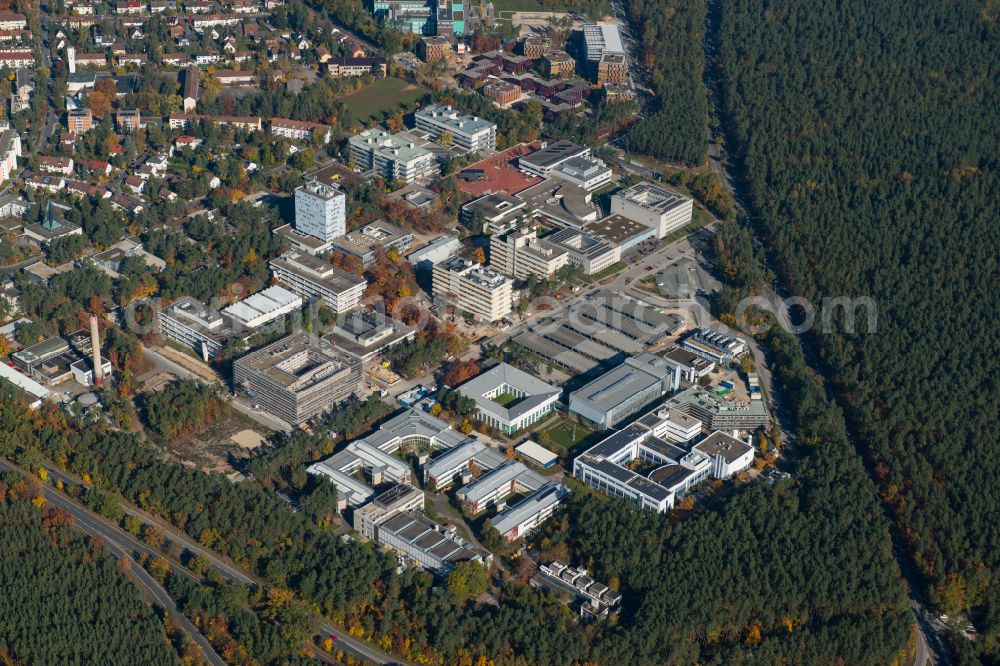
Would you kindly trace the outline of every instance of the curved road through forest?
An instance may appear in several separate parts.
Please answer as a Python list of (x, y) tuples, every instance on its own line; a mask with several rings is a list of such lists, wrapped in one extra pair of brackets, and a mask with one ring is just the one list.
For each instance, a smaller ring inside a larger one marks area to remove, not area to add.
[[(45, 494), (52, 504), (65, 510), (72, 515), (82, 530), (93, 536), (97, 536), (122, 551), (156, 557), (163, 557), (162, 553), (154, 550), (141, 540), (73, 501), (54, 488), (43, 484)], [(206, 559), (226, 580), (254, 588), (267, 588), (266, 584), (222, 556), (208, 550), (159, 518), (134, 507), (118, 499), (126, 513), (161, 528), (172, 543)], [(377, 664), (406, 664), (406, 662), (375, 649), (365, 642), (352, 636), (321, 617), (318, 625), (323, 634), (333, 637), (337, 645), (345, 652)], [(85, 485), (78, 479), (45, 463), (49, 478), (78, 486)], [(27, 475), (24, 470), (1, 458), (0, 467)], [(193, 574), (178, 564), (172, 562), (172, 570), (197, 580)]]

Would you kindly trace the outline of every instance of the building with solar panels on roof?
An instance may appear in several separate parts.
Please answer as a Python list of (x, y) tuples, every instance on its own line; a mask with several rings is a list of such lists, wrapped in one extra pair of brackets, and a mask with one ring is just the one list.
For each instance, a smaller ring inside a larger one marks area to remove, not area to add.
[[(754, 456), (753, 447), (730, 435), (717, 431), (703, 438), (700, 422), (677, 410), (662, 408), (644, 416), (628, 427), (612, 434), (574, 459), (573, 476), (601, 492), (624, 499), (642, 508), (662, 513), (673, 508), (677, 499), (688, 493), (696, 485), (709, 478), (727, 479), (751, 466)], [(654, 468), (646, 475), (629, 468), (635, 460)]]

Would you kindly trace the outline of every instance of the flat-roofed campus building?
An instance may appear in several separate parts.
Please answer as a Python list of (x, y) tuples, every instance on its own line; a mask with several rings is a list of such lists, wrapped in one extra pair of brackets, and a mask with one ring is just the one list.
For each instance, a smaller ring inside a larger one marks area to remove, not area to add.
[[(345, 448), (326, 459), (311, 465), (306, 469), (308, 473), (317, 476), (323, 476), (336, 485), (338, 492), (338, 500), (346, 505), (361, 506), (375, 495), (373, 487), (387, 483), (396, 485), (408, 483), (410, 479), (410, 468), (404, 461), (393, 456), (384, 450), (361, 439), (349, 443)], [(364, 474), (365, 482), (357, 477)]]
[(414, 329), (381, 313), (369, 310), (352, 312), (334, 325), (330, 333), (324, 337), (337, 346), (367, 362), (391, 346), (413, 339), (415, 335)]
[(521, 171), (530, 175), (542, 177), (548, 177), (550, 173), (565, 163), (575, 158), (589, 157), (590, 151), (589, 147), (576, 144), (567, 140), (559, 140), (532, 153), (522, 156), (518, 160), (518, 166)]
[(413, 240), (413, 234), (383, 220), (378, 220), (334, 240), (333, 245), (337, 249), (360, 259), (363, 267), (368, 268), (376, 262), (376, 251), (379, 246), (387, 252), (391, 250), (401, 253), (408, 249)]
[(470, 483), (457, 492), (456, 497), (466, 505), (471, 513), (475, 514), (497, 503), (515, 492), (534, 492), (547, 483), (546, 479), (539, 474), (530, 470), (521, 462), (510, 460), (494, 470)]
[(160, 333), (167, 338), (196, 351), (206, 359), (220, 357), (227, 338), (234, 336), (232, 328), (221, 312), (190, 296), (184, 296), (158, 311), (157, 319)]
[(423, 468), (423, 478), (425, 484), (432, 484), (436, 491), (446, 488), (453, 484), (457, 476), (467, 477), (471, 480), (471, 468), (474, 467), (481, 471), (494, 469), (507, 462), (507, 458), (497, 450), (490, 447), (485, 443), (470, 437), (461, 444), (426, 463)]
[(354, 510), (352, 518), (353, 526), (356, 531), (369, 540), (375, 540), (377, 535), (377, 526), (381, 523), (397, 514), (405, 511), (422, 509), (424, 505), (424, 493), (409, 483), (404, 483), (392, 487), (377, 496), (369, 503)]
[(408, 184), (418, 179), (437, 174), (439, 170), (436, 158), (430, 151), (399, 135), (393, 135), (381, 128), (371, 128), (351, 137), (348, 141), (351, 158), (358, 167), (365, 170), (372, 170), (376, 174), (390, 180), (399, 180)]
[(538, 567), (541, 575), (557, 588), (566, 589), (586, 601), (580, 612), (585, 618), (602, 619), (606, 616), (609, 609), (618, 605), (623, 597), (620, 593), (597, 581), (589, 575), (587, 569), (571, 567), (560, 561), (556, 560), (547, 565), (543, 564)]
[[(683, 496), (695, 485), (710, 477), (725, 479), (749, 467), (754, 456), (752, 447), (725, 433), (715, 432), (700, 441), (701, 424), (693, 422), (673, 409), (661, 409), (646, 415), (628, 427), (612, 434), (574, 459), (573, 475), (599, 491), (628, 500), (641, 508), (663, 513), (673, 508), (676, 498)], [(627, 468), (635, 459), (657, 467), (646, 477)]]
[(416, 111), (414, 115), (416, 128), (427, 132), (436, 140), (446, 133), (451, 136), (452, 143), (470, 152), (493, 152), (496, 146), (496, 124), (482, 118), (462, 113), (450, 105), (432, 104)]
[(517, 455), (531, 463), (545, 469), (552, 467), (558, 459), (558, 455), (541, 446), (534, 441), (528, 440), (516, 447), (515, 451)]
[(458, 562), (473, 561), (488, 567), (493, 560), (490, 552), (466, 542), (456, 532), (444, 528), (419, 511), (407, 511), (396, 515), (380, 524), (377, 530), (377, 536), (379, 545), (391, 548), (412, 562), (441, 575), (447, 575)]
[(581, 30), (585, 56), (587, 60), (593, 63), (597, 63), (605, 53), (626, 53), (621, 37), (618, 26), (612, 23), (601, 22), (594, 24), (585, 24)]
[(506, 363), (499, 363), (458, 387), (458, 392), (476, 402), (478, 419), (508, 434), (524, 429), (544, 418), (554, 409), (560, 395), (560, 389)]
[(475, 226), (478, 232), (480, 223), (484, 232), (488, 229), (507, 229), (524, 213), (526, 204), (524, 200), (502, 192), (496, 192), (487, 194), (464, 204), (461, 209), (461, 218), (464, 223), (471, 226)]
[(357, 392), (362, 379), (362, 365), (359, 359), (336, 348), (328, 342), (305, 332), (299, 332), (281, 339), (261, 349), (237, 359), (233, 364), (234, 385), (247, 391), (267, 411), (293, 425), (299, 425), (334, 406)]
[(524, 227), (504, 234), (496, 234), (490, 237), (490, 267), (506, 275), (519, 279), (526, 279), (531, 275), (545, 278), (553, 275), (569, 261), (567, 249), (538, 238), (536, 230), (532, 227)]
[(611, 214), (617, 214), (641, 223), (656, 230), (657, 238), (663, 238), (668, 234), (690, 223), (693, 215), (693, 200), (676, 192), (648, 182), (642, 182), (615, 193), (611, 198)]
[(274, 285), (241, 301), (222, 309), (221, 313), (229, 317), (232, 321), (240, 326), (251, 329), (255, 329), (301, 308), (303, 303), (302, 298), (284, 287)]
[(320, 298), (336, 313), (346, 312), (359, 305), (367, 284), (363, 278), (333, 266), (328, 262), (316, 256), (296, 251), (290, 251), (270, 261), (270, 267), (274, 275), (294, 292), (306, 298)]
[(295, 210), (295, 228), (300, 232), (327, 241), (343, 235), (346, 231), (345, 195), (338, 187), (315, 180), (309, 180), (294, 191)]
[(737, 401), (724, 399), (698, 387), (692, 387), (672, 396), (666, 401), (665, 405), (699, 420), (708, 428), (715, 430), (730, 431), (752, 431), (771, 422), (764, 400)]
[(716, 431), (694, 446), (692, 449), (708, 456), (712, 459), (712, 474), (715, 478), (726, 479), (748, 468), (752, 463), (754, 456), (754, 452), (752, 447), (736, 438), (720, 431)]
[(594, 275), (616, 264), (621, 258), (620, 248), (582, 231), (567, 227), (544, 237), (545, 241), (566, 251), (568, 261), (577, 266), (587, 275)]
[(563, 162), (549, 172), (552, 177), (563, 179), (590, 191), (598, 189), (612, 180), (613, 174), (612, 170), (600, 160), (592, 157), (573, 157)]
[(683, 349), (702, 357), (723, 367), (727, 366), (735, 359), (746, 353), (747, 349), (746, 343), (739, 339), (728, 335), (718, 330), (710, 328), (704, 328), (696, 330), (681, 342)]
[(462, 248), (462, 242), (454, 236), (441, 236), (425, 246), (408, 254), (406, 259), (416, 268), (422, 270), (429, 270), (435, 265), (445, 261), (458, 254)]
[(526, 535), (550, 517), (556, 510), (561, 502), (571, 492), (565, 485), (553, 482), (548, 482), (515, 505), (507, 508), (493, 519), (493, 527), (508, 541), (513, 541)]
[[(375, 431), (360, 439), (355, 440), (341, 451), (326, 459), (310, 466), (307, 470), (310, 474), (324, 476), (337, 485), (340, 501), (358, 508), (376, 494), (373, 487), (384, 483), (404, 483), (409, 481), (409, 467), (400, 459), (392, 455), (405, 447), (416, 447), (433, 450), (451, 450), (476, 440), (456, 432), (445, 422), (420, 410), (410, 409), (386, 421)], [(359, 473), (365, 473), (365, 482), (358, 478)]]
[(568, 411), (582, 422), (602, 430), (612, 427), (665, 394), (669, 388), (671, 375), (662, 358), (647, 352), (643, 352), (633, 357), (628, 358), (620, 365), (612, 369), (570, 394)]
[(509, 313), (512, 306), (512, 279), (493, 270), (459, 257), (454, 257), (444, 262), (434, 265), (432, 273), (432, 288), (435, 297), (442, 296), (450, 299), (450, 303), (459, 309), (470, 313), (481, 320), (490, 321), (497, 321)]
[(667, 350), (663, 355), (664, 360), (674, 373), (672, 388), (675, 391), (679, 389), (681, 380), (685, 381), (691, 384), (696, 384), (700, 378), (709, 374), (715, 367), (715, 363), (694, 353), (684, 349), (674, 347)]
[(15, 394), (21, 396), (30, 409), (38, 409), (50, 394), (50, 391), (39, 383), (5, 364), (0, 363), (0, 379), (12, 386)]

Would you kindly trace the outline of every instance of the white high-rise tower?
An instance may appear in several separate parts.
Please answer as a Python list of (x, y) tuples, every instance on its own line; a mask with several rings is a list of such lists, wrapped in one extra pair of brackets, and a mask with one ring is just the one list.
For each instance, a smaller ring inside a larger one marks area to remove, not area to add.
[(312, 180), (295, 189), (295, 227), (297, 231), (328, 241), (344, 235), (346, 231), (346, 198), (344, 193), (334, 185), (328, 185)]

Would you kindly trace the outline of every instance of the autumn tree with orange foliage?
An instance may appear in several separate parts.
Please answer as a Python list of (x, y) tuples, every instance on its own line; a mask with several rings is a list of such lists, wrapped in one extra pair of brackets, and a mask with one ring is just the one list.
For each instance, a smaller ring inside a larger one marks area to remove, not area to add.
[(458, 386), (480, 373), (480, 365), (474, 360), (463, 361), (459, 360), (452, 363), (443, 376), (442, 381), (448, 386)]

